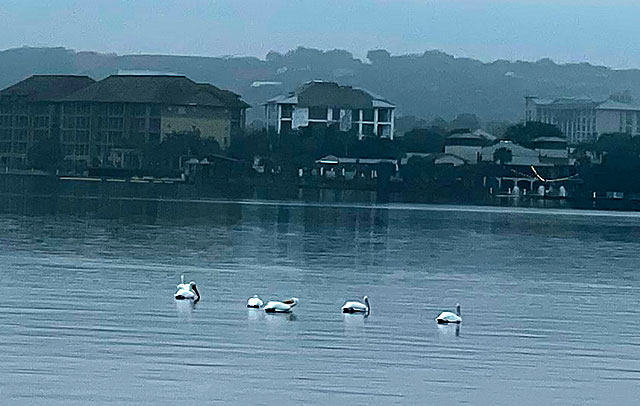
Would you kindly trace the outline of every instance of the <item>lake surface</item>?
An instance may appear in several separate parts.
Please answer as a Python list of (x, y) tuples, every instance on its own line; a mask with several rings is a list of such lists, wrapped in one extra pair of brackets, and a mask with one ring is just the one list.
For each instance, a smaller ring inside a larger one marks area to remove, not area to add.
[[(0, 215), (0, 399), (11, 405), (164, 404), (320, 404), (623, 405), (637, 404), (640, 394), (640, 216), (635, 214), (488, 208), (395, 205), (359, 206), (219, 202), (210, 204), (209, 220), (169, 218), (133, 222), (59, 216), (33, 217)], [(301, 300), (291, 316), (246, 309), (246, 299), (255, 293), (264, 299), (296, 296)], [(181, 273), (197, 282), (204, 299), (194, 308), (177, 304), (172, 298)], [(371, 298), (371, 317), (340, 314), (340, 307), (348, 299), (360, 299), (365, 294)], [(460, 327), (435, 325), (434, 318), (441, 310), (451, 310), (460, 302), (464, 321)]]

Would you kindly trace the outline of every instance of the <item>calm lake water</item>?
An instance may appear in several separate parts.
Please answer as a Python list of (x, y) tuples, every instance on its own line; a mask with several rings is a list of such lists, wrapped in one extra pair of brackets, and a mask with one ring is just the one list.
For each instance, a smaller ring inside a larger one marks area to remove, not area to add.
[[(151, 223), (67, 217), (0, 217), (0, 399), (12, 405), (163, 404), (311, 404), (632, 405), (640, 398), (640, 215), (615, 213), (422, 206), (331, 206), (269, 203), (214, 203), (209, 220), (159, 219)], [(266, 299), (296, 296), (301, 299), (292, 316), (267, 314), (246, 308), (246, 299), (255, 293)], [(197, 281), (204, 299), (193, 309), (174, 303), (173, 296), (180, 274)], [(371, 317), (341, 315), (340, 306), (348, 299), (359, 299), (366, 294), (371, 298)], [(435, 325), (434, 318), (441, 310), (453, 310), (459, 301), (464, 321), (460, 327)]]

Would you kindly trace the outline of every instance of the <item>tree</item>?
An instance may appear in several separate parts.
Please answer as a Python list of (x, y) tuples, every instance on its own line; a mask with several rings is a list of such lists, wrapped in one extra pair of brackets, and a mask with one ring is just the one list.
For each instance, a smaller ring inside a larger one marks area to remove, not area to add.
[(373, 63), (375, 64), (378, 63), (383, 63), (387, 61), (391, 58), (391, 54), (387, 51), (383, 49), (380, 49), (376, 50), (372, 50), (368, 51), (367, 55), (367, 59)]
[(407, 152), (417, 152), (432, 153), (443, 152), (446, 134), (443, 129), (435, 127), (429, 128), (416, 128), (406, 133), (399, 141), (403, 150)]
[(565, 136), (557, 126), (545, 123), (531, 121), (524, 124), (518, 124), (508, 127), (505, 132), (503, 139), (510, 140), (513, 142), (522, 146), (528, 147), (531, 145), (531, 141), (540, 137), (554, 137), (565, 138)]
[(501, 148), (496, 149), (493, 154), (493, 161), (499, 164), (503, 165), (512, 161), (512, 151), (509, 149), (505, 147), (501, 147)]
[(144, 150), (144, 155), (147, 166), (154, 167), (177, 169), (179, 166), (181, 157), (192, 156), (201, 159), (209, 155), (219, 154), (221, 151), (219, 144), (215, 139), (201, 137), (198, 131), (187, 131), (185, 132), (175, 132), (166, 137), (159, 145), (146, 144)]
[(463, 113), (456, 116), (456, 118), (451, 122), (449, 126), (451, 130), (460, 129), (468, 129), (471, 131), (477, 130), (480, 126), (480, 119), (474, 114), (467, 113)]
[(59, 142), (52, 138), (47, 138), (36, 142), (28, 152), (27, 157), (29, 162), (33, 168), (45, 170), (54, 170), (63, 158), (62, 150)]

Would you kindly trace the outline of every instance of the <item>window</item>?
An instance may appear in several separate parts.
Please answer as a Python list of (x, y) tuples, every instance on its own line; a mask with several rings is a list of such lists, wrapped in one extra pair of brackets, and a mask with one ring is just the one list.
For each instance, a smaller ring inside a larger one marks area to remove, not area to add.
[(360, 121), (360, 110), (356, 109), (353, 109), (352, 112), (352, 121), (355, 122)]
[(89, 145), (87, 144), (78, 144), (73, 147), (75, 147), (74, 150), (75, 155), (88, 155), (89, 149)]
[(364, 109), (363, 112), (363, 121), (374, 121), (374, 110), (372, 109)]
[(14, 146), (13, 151), (15, 153), (26, 153), (27, 151), (27, 143), (19, 142), (18, 143), (14, 143), (13, 148)]
[(362, 134), (366, 136), (373, 136), (374, 134), (374, 125), (372, 124), (364, 124), (363, 127)]
[(71, 114), (75, 114), (76, 110), (76, 105), (74, 104), (68, 103), (70, 104), (64, 104), (63, 107), (63, 113), (68, 115)]
[(62, 147), (64, 155), (73, 155), (74, 153), (74, 145), (63, 145), (63, 147)]
[(389, 109), (379, 109), (378, 112), (378, 121), (381, 122), (390, 122), (391, 120), (391, 110)]
[(79, 104), (81, 105), (77, 105), (77, 114), (80, 114), (87, 115), (91, 114), (91, 106), (88, 104)]
[(27, 140), (28, 134), (27, 130), (15, 130), (14, 133), (14, 139), (17, 140)]
[(74, 132), (71, 130), (64, 130), (62, 133), (62, 142), (73, 142), (75, 138), (74, 136)]
[(107, 127), (107, 128), (112, 129), (122, 129), (123, 125), (123, 119), (121, 118), (108, 118)]
[(76, 127), (79, 128), (84, 129), (88, 129), (90, 125), (90, 118), (88, 117), (77, 117), (76, 122)]
[(152, 132), (160, 132), (161, 124), (161, 120), (158, 118), (154, 118), (149, 120), (149, 131)]
[(11, 140), (11, 130), (9, 129), (0, 129), (0, 140)]
[(292, 128), (292, 124), (291, 121), (285, 121), (281, 122), (281, 134), (286, 134), (290, 132)]
[(42, 140), (47, 138), (48, 136), (48, 130), (35, 130), (34, 133), (34, 139), (37, 140)]
[(110, 104), (108, 108), (108, 114), (111, 116), (118, 116), (123, 114), (124, 109), (123, 105), (118, 103), (113, 103), (115, 104)]
[(11, 150), (11, 143), (9, 142), (0, 142), (0, 153), (9, 153)]
[(33, 126), (37, 128), (40, 127), (48, 127), (49, 123), (49, 117), (47, 116), (36, 116), (34, 117)]
[(309, 119), (323, 120), (327, 120), (328, 109), (325, 107), (310, 107), (309, 110)]
[(133, 106), (133, 114), (138, 117), (142, 116), (146, 116), (147, 112), (147, 107), (146, 105), (142, 105), (138, 104)]
[(89, 142), (89, 131), (85, 130), (77, 130), (76, 137), (77, 141), (80, 142)]
[(135, 121), (135, 128), (139, 130), (147, 129), (146, 128), (146, 119), (144, 118), (137, 118)]
[(68, 116), (64, 116), (63, 119), (63, 128), (75, 128), (76, 123), (75, 118), (76, 117)]
[(27, 116), (16, 116), (16, 120), (15, 125), (17, 127), (28, 127), (29, 123), (29, 117)]
[(340, 121), (341, 115), (341, 109), (339, 108), (333, 108), (332, 111), (332, 120), (335, 121)]
[(161, 115), (161, 111), (160, 106), (154, 105), (153, 104), (150, 108), (150, 115), (156, 117), (160, 116)]
[(292, 118), (293, 109), (293, 105), (281, 105), (282, 113), (282, 118)]

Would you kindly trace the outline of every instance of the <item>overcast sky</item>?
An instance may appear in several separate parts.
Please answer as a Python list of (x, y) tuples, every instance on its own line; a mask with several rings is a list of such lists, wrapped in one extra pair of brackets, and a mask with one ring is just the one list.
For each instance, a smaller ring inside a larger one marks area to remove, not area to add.
[(497, 59), (532, 60), (548, 57), (561, 62), (588, 62), (616, 67), (640, 67), (640, 0), (22, 0), (0, 0), (0, 49), (24, 46), (63, 46), (79, 50), (94, 50), (104, 52), (172, 54), (217, 56), (226, 55), (249, 55), (263, 57), (270, 50), (285, 51), (301, 45), (324, 49), (344, 48), (362, 58), (369, 49), (385, 48), (393, 54), (420, 53), (428, 49), (438, 49), (459, 56), (467, 56), (489, 61)]

